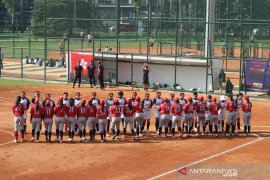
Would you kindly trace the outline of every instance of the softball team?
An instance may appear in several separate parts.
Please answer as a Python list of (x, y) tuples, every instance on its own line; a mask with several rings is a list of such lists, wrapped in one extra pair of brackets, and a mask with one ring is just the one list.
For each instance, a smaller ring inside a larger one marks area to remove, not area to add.
[[(161, 137), (163, 126), (165, 131), (164, 135), (167, 137), (169, 133), (169, 126), (171, 126), (171, 137), (175, 139), (176, 130), (181, 138), (185, 129), (186, 137), (190, 137), (192, 133), (194, 122), (196, 127), (196, 136), (207, 134), (212, 137), (214, 125), (214, 135), (219, 136), (219, 132), (223, 132), (225, 136), (234, 136), (239, 115), (239, 110), (243, 111), (244, 131), (243, 136), (249, 135), (251, 128), (251, 114), (252, 104), (248, 96), (244, 96), (242, 101), (241, 95), (235, 100), (231, 94), (227, 100), (225, 96), (221, 96), (218, 103), (216, 97), (209, 96), (206, 102), (203, 97), (194, 92), (194, 98), (190, 97), (185, 99), (185, 93), (180, 93), (180, 98), (176, 97), (172, 92), (170, 95), (170, 99), (161, 97), (161, 92), (157, 92), (155, 97), (152, 102), (149, 92), (145, 93), (145, 97), (142, 101), (136, 92), (132, 92), (132, 97), (126, 99), (122, 91), (118, 92), (118, 97), (114, 99), (111, 91), (107, 100), (102, 99), (98, 100), (94, 91), (88, 101), (81, 99), (79, 91), (75, 94), (75, 98), (68, 98), (68, 92), (63, 93), (63, 97), (59, 96), (56, 108), (48, 93), (46, 96), (46, 100), (42, 102), (39, 91), (35, 91), (35, 96), (32, 100), (33, 105), (30, 109), (30, 122), (32, 125), (32, 136), (31, 141), (35, 141), (39, 143), (42, 121), (45, 127), (45, 136), (46, 142), (51, 142), (52, 130), (53, 121), (55, 122), (56, 136), (56, 142), (63, 143), (64, 129), (64, 125), (67, 124), (68, 136), (68, 141), (72, 143), (74, 140), (76, 128), (78, 129), (80, 139), (79, 142), (86, 142), (86, 129), (88, 125), (89, 130), (90, 142), (96, 141), (95, 135), (99, 132), (100, 138), (100, 142), (105, 142), (110, 128), (113, 136), (112, 140), (120, 140), (120, 129), (122, 119), (123, 121), (123, 139), (128, 138), (127, 127), (130, 131), (132, 141), (142, 137), (144, 132), (145, 124), (148, 133), (150, 129), (151, 112), (153, 105), (153, 111), (156, 122), (157, 137)], [(22, 97), (18, 96), (15, 103), (12, 107), (14, 118), (14, 142), (18, 143), (18, 135), (19, 129), (21, 134), (21, 141), (24, 142), (26, 110), (30, 103), (25, 96), (25, 92), (21, 92)], [(206, 125), (209, 125), (209, 131), (206, 130)], [(224, 132), (224, 123), (226, 123), (226, 127)], [(225, 120), (225, 114), (227, 115)]]

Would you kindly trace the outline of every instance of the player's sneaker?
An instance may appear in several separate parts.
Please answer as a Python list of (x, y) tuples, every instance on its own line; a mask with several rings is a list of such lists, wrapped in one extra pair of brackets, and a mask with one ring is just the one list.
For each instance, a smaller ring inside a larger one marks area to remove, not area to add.
[(21, 141), (22, 142), (26, 141), (22, 138)]
[(36, 140), (36, 143), (40, 143), (40, 141), (38, 140)]
[(67, 140), (70, 142), (73, 140), (70, 138)]
[(220, 135), (217, 134), (214, 136), (218, 137)]
[(59, 138), (56, 138), (55, 141), (58, 142), (59, 140)]
[(112, 138), (113, 140), (116, 139), (117, 135), (116, 134), (112, 136), (114, 137)]
[(122, 135), (122, 138), (125, 138), (125, 135)]
[(110, 137), (109, 133), (107, 133), (106, 136), (109, 137)]
[(246, 133), (242, 133), (244, 134), (242, 135), (246, 137), (248, 135)]
[(17, 143), (17, 140), (15, 139), (12, 141), (15, 143)]
[(173, 134), (172, 138), (175, 139), (175, 136)]
[(101, 143), (104, 143), (104, 140), (102, 138)]
[(230, 136), (230, 134), (226, 133), (225, 136)]
[(232, 136), (235, 136), (235, 134), (233, 133), (229, 134)]
[(81, 142), (79, 143), (83, 142), (83, 138), (80, 138), (79, 142)]
[(197, 133), (196, 132), (196, 136), (199, 136), (201, 134)]
[(181, 132), (179, 135), (180, 135), (180, 138), (184, 137), (183, 136)]
[(142, 137), (139, 135), (134, 136), (137, 138), (138, 138)]
[(34, 141), (34, 137), (32, 137), (31, 140), (32, 143)]
[(144, 136), (142, 135), (144, 134), (139, 134), (140, 137)]
[(209, 132), (208, 136), (212, 136), (214, 134), (210, 133)]
[(60, 143), (63, 143), (63, 140), (60, 140)]
[(239, 130), (235, 130), (236, 133), (237, 131), (237, 133), (241, 131)]
[(204, 133), (203, 131), (202, 136), (205, 136), (205, 132)]

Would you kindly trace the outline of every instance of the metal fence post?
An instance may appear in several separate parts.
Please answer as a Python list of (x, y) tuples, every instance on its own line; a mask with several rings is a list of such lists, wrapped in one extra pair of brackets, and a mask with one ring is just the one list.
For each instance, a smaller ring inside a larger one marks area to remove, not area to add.
[(13, 33), (13, 56), (11, 57), (15, 58), (15, 47), (14, 49), (15, 45), (15, 38)]
[(46, 68), (47, 52), (47, 36), (46, 32), (47, 34), (46, 30), (47, 26), (46, 28), (47, 24), (46, 19), (46, 13), (47, 15), (46, 10), (47, 0), (45, 0), (44, 3), (44, 63), (43, 61), (44, 65), (44, 80), (46, 83)]
[(23, 48), (21, 48), (21, 79), (23, 79)]
[(28, 54), (30, 59), (31, 57), (31, 37), (29, 37), (29, 44), (28, 49), (29, 47), (29, 51)]

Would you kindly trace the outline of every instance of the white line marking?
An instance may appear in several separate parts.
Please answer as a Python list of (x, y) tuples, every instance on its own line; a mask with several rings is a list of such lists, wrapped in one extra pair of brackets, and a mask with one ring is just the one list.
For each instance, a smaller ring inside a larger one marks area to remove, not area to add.
[(219, 156), (235, 150), (239, 149), (243, 147), (257, 142), (264, 139), (265, 138), (260, 137), (259, 138), (255, 140), (241, 145), (228, 150), (222, 152), (211, 156), (200, 160), (198, 161), (196, 161), (181, 167), (177, 169), (173, 170), (170, 171), (156, 176), (148, 179), (149, 180), (151, 180), (159, 178), (167, 175), (182, 169), (186, 167), (187, 167), (200, 163)]
[[(5, 145), (12, 143), (13, 143), (13, 140), (5, 143), (0, 144), (0, 146)], [(9, 134), (13, 137), (13, 134), (11, 132), (3, 130), (0, 130), (0, 131), (5, 132)]]

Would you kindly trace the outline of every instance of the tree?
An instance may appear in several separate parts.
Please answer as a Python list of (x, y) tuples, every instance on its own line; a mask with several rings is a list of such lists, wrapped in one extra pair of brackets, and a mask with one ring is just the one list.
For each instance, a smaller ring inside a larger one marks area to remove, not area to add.
[(145, 1), (143, 0), (132, 0), (132, 4), (135, 6), (135, 13), (136, 11), (135, 17), (138, 17), (139, 15), (139, 11), (142, 6), (143, 6)]
[(15, 23), (14, 25), (15, 20), (15, 16), (16, 8), (17, 10), (20, 5), (20, 1), (18, 0), (2, 0), (2, 1), (8, 12), (11, 18), (11, 22), (10, 31), (11, 29), (14, 33)]
[[(74, 1), (68, 0), (46, 0), (46, 28), (48, 36), (62, 36), (64, 32), (68, 32), (69, 36), (72, 36), (76, 29), (89, 29), (89, 20), (85, 20), (90, 19), (93, 12), (92, 3), (84, 0), (76, 1), (76, 9), (74, 6)], [(34, 7), (33, 13), (31, 21), (32, 21), (31, 25), (33, 34), (36, 35), (43, 35), (44, 31), (44, 13), (45, 0), (36, 0), (36, 4)], [(75, 24), (74, 22), (74, 11), (76, 14)], [(76, 27), (73, 25), (76, 24)]]

